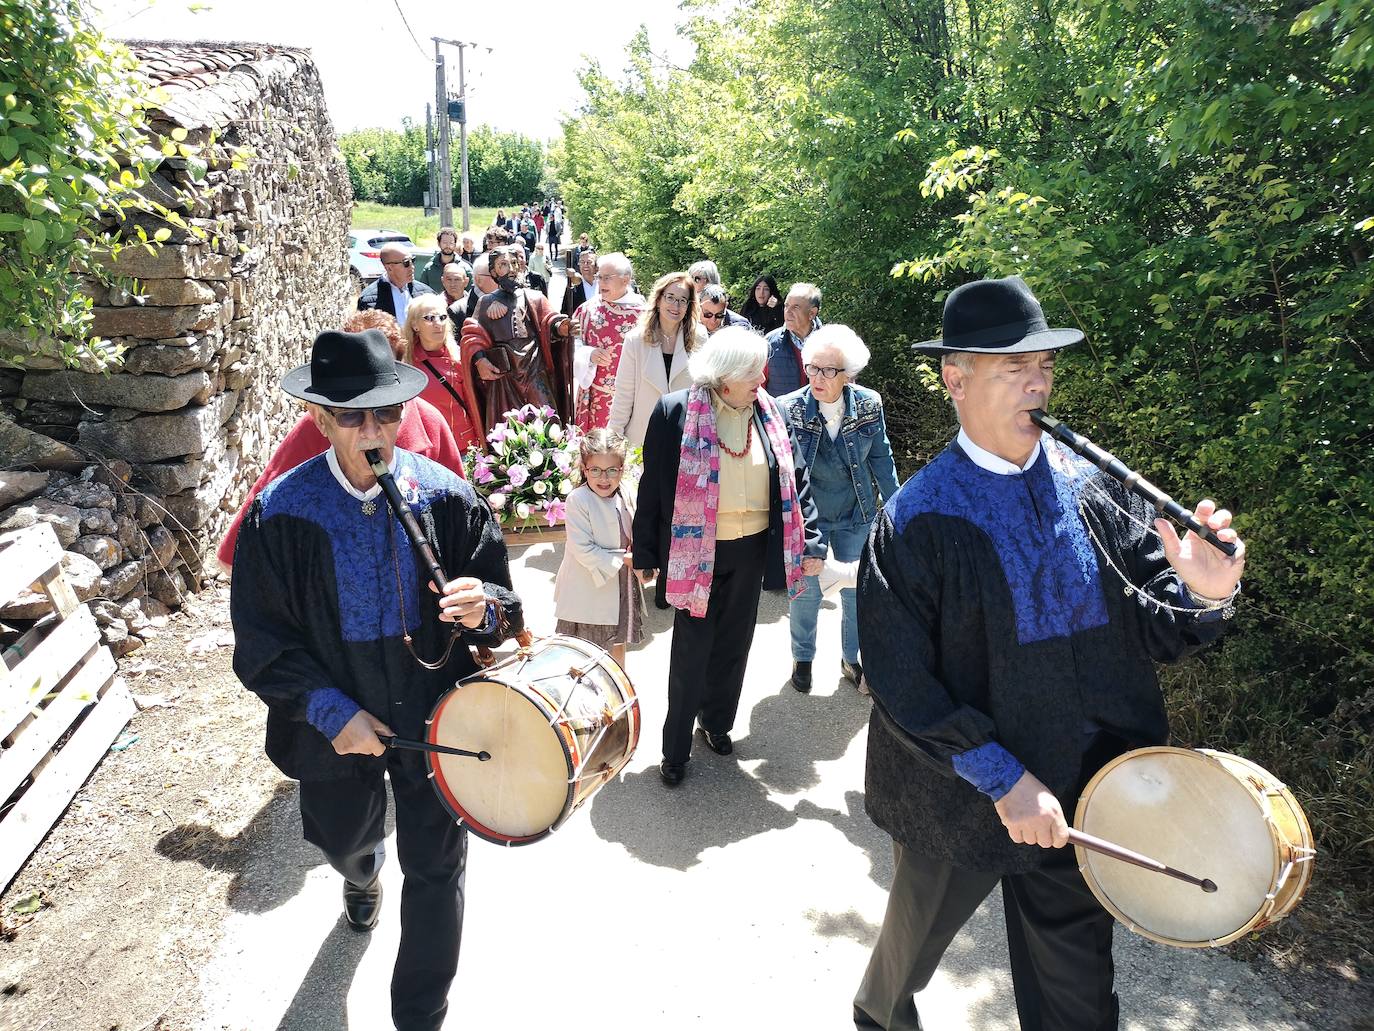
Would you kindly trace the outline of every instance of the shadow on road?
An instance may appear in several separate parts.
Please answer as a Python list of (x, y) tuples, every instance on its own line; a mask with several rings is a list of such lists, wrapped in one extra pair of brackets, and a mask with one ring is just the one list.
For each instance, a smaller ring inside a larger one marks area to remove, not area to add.
[(351, 984), (368, 945), (368, 936), (354, 931), (341, 914), (327, 937), (323, 940), (312, 963), (278, 1025), (277, 1031), (314, 1031), (319, 1028), (348, 1028), (348, 995)]

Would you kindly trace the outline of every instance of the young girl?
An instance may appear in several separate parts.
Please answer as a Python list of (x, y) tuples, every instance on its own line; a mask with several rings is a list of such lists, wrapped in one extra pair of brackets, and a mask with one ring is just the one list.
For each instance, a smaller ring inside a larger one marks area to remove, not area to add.
[(620, 490), (628, 449), (625, 438), (601, 428), (583, 434), (580, 443), (580, 470), (583, 483), (568, 496), (566, 515), (567, 540), (554, 591), (558, 633), (574, 636), (607, 650), (622, 667), (626, 660), (626, 644), (638, 644), (643, 638), (644, 611), (641, 589), (631, 567), (630, 542), (631, 506)]

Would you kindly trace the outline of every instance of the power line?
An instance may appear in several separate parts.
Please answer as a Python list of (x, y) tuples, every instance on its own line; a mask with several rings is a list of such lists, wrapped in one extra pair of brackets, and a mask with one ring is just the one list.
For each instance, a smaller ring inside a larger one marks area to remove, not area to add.
[(423, 57), (429, 60), (429, 55), (426, 50), (422, 47), (410, 26), (405, 14), (400, 5), (400, 0), (392, 0), (395, 6), (397, 11), (400, 16), (404, 26)]

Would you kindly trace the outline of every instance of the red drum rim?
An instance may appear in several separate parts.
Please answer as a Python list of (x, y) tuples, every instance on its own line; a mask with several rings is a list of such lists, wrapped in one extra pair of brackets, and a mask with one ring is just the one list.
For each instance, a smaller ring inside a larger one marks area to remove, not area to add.
[[(472, 818), (454, 796), (447, 783), (433, 753), (426, 753), (427, 767), (441, 802), (458, 824), (483, 839), (494, 844), (511, 847), (534, 843), (548, 837), (564, 823), (573, 811), (572, 803), (576, 785), (571, 782), (572, 758), (564, 733), (556, 734), (569, 774), (569, 781), (562, 811), (559, 818), (547, 828), (532, 835), (507, 835), (488, 827)], [(438, 740), (437, 724), (444, 707), (464, 688), (462, 682), (443, 694), (435, 705), (426, 723), (425, 740), (431, 744), (445, 744)], [(513, 692), (534, 707), (546, 721), (553, 722), (553, 713), (541, 700), (522, 689)]]

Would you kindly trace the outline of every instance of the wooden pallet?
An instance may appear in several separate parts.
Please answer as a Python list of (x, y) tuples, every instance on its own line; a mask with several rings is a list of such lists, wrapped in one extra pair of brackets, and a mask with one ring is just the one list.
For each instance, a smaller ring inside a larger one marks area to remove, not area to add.
[(522, 546), (539, 543), (563, 543), (566, 539), (566, 526), (560, 523), (550, 528), (545, 524), (532, 522), (517, 528), (503, 529), (503, 536), (508, 547)]
[(0, 666), (0, 811), (0, 890), (6, 888), (69, 804), (137, 708), (125, 684), (117, 675), (115, 660), (102, 641), (90, 608), (78, 600), (59, 567), (63, 550), (50, 524), (40, 524), (0, 536), (0, 605), (7, 604), (32, 584), (38, 584), (54, 610), (5, 651)]

